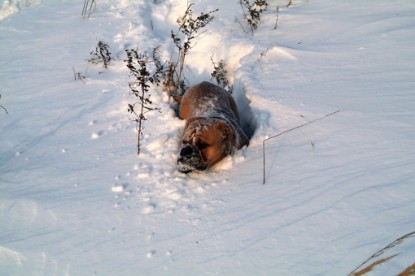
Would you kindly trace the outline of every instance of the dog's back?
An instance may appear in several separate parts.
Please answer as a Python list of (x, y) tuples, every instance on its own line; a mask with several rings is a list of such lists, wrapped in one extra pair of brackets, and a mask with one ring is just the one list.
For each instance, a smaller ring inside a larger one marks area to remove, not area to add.
[(192, 87), (186, 91), (181, 100), (180, 113), (180, 118), (185, 119), (196, 117), (226, 118), (236, 120), (234, 121), (239, 122), (239, 117), (236, 104), (231, 95), (222, 88), (208, 82), (203, 82)]

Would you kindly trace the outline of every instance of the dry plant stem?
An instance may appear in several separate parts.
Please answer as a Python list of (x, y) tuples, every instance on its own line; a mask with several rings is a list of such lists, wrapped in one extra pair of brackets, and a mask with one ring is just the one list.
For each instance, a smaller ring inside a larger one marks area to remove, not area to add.
[[(138, 126), (137, 144), (137, 155), (141, 154), (140, 153), (141, 145), (142, 125), (142, 121), (144, 118), (143, 113), (144, 115), (144, 104), (141, 104), (140, 117), (139, 115)], [(141, 98), (144, 98), (145, 90), (143, 86), (141, 86)]]
[(276, 19), (274, 27), (274, 30), (276, 30), (278, 26), (279, 14), (279, 6), (277, 6), (275, 14), (276, 15)]
[(85, 19), (89, 19), (90, 16), (92, 12), (92, 7), (94, 4), (94, 9), (96, 6), (95, 0), (91, 0), (91, 2), (88, 0), (84, 0), (84, 4), (82, 12), (82, 18)]
[(248, 33), (247, 32), (238, 18), (234, 19), (238, 22), (244, 33)]
[[(1, 105), (0, 104), (0, 108), (2, 108), (6, 113), (7, 115), (8, 113), (8, 112), (6, 108)], [(1, 100), (1, 96), (0, 94), (0, 98)]]
[(0, 105), (0, 106), (6, 113), (7, 115), (8, 113), (7, 109)]
[(276, 138), (282, 135), (300, 128), (310, 124), (315, 123), (315, 122), (323, 119), (333, 115), (341, 111), (339, 110), (336, 111), (323, 116), (303, 124), (287, 130), (263, 140), (263, 184), (265, 184), (266, 180), (266, 157), (265, 159), (266, 154), (265, 149), (265, 145), (266, 141)]
[(260, 58), (257, 59), (257, 61), (261, 61), (267, 54), (270, 48), (270, 47), (269, 45), (265, 51), (260, 53)]
[(83, 16), (81, 17), (85, 19), (85, 15), (88, 4), (88, 1), (90, 0), (84, 0), (84, 3), (82, 13), (81, 15)]
[(74, 75), (74, 80), (77, 80), (77, 74), (74, 68), (75, 67), (72, 67)]
[[(184, 44), (183, 50), (182, 48), (179, 52), (179, 62), (178, 60), (179, 65), (178, 78), (177, 76), (178, 82), (178, 86), (180, 83), (182, 74), (184, 66), (185, 59), (187, 52), (186, 46), (184, 45), (189, 45), (190, 48), (190, 40), (192, 37), (193, 30), (191, 30), (191, 31), (187, 37), (185, 38), (187, 39), (185, 43)], [(192, 4), (188, 4), (188, 6), (184, 15), (181, 20), (183, 23), (180, 25), (179, 30), (180, 31), (183, 29), (186, 23), (186, 18), (191, 10), (191, 7), (194, 5)]]
[[(241, 1), (240, 0), (240, 5), (244, 15), (244, 18), (247, 18), (247, 15), (245, 11), (243, 6), (243, 2)], [(246, 32), (242, 25), (240, 21), (238, 19), (238, 21), (240, 24), (244, 32), (246, 33)], [(251, 32), (253, 36), (253, 30), (251, 27)]]
[(79, 80), (83, 82), (84, 83), (85, 83), (85, 79), (86, 77), (79, 72), (76, 72), (74, 68), (75, 67), (72, 67), (74, 74), (74, 80)]

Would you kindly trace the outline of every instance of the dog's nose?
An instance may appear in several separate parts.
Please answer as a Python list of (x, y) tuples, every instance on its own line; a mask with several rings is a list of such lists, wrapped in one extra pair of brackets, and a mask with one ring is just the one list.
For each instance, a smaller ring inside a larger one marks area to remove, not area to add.
[(193, 152), (193, 148), (191, 146), (187, 145), (188, 146), (183, 147), (180, 152), (180, 156), (187, 156), (192, 154)]

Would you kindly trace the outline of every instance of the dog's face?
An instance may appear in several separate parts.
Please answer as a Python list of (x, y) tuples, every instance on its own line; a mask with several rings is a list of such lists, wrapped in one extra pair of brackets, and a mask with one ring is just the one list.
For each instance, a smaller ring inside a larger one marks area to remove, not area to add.
[(230, 127), (223, 120), (208, 118), (199, 118), (190, 118), (186, 125), (183, 136), (182, 144), (178, 160), (179, 172), (187, 173), (196, 170), (201, 171), (205, 170), (212, 165), (231, 153), (233, 149), (234, 134)]

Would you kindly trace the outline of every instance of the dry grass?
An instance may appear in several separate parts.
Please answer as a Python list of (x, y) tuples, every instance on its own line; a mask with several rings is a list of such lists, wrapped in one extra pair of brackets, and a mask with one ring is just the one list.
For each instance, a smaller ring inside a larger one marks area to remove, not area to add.
[(415, 275), (415, 263), (413, 264), (407, 268), (402, 272), (397, 275), (399, 276), (411, 276)]
[(361, 270), (349, 275), (356, 276), (361, 276), (371, 271), (377, 266), (387, 262), (398, 255), (399, 254), (396, 254), (389, 257), (378, 260), (369, 265)]

